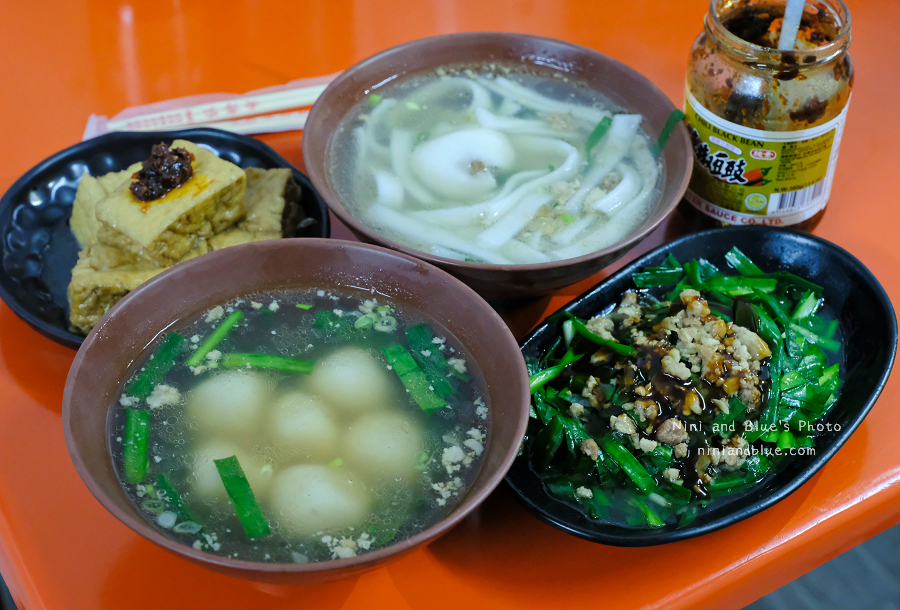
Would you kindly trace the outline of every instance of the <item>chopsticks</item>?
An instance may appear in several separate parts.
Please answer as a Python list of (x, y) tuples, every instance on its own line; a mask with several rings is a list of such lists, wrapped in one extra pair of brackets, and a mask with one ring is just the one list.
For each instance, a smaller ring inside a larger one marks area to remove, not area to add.
[(227, 94), (209, 94), (168, 100), (144, 106), (129, 108), (111, 118), (93, 115), (89, 119), (83, 135), (83, 140), (113, 131), (153, 131), (199, 127), (212, 127), (240, 134), (269, 133), (303, 129), (309, 112), (306, 108), (311, 106), (337, 74), (327, 76), (304, 79), (239, 95)]

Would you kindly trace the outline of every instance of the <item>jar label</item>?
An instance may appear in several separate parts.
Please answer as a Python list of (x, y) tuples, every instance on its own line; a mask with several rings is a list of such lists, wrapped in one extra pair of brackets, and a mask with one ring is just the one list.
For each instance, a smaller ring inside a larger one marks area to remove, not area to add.
[(829, 198), (840, 142), (849, 102), (837, 117), (811, 129), (783, 132), (758, 130), (735, 124), (718, 117), (702, 106), (687, 89), (685, 113), (694, 153), (694, 169), (685, 198), (702, 212), (728, 224), (792, 225), (808, 219), (824, 208)]

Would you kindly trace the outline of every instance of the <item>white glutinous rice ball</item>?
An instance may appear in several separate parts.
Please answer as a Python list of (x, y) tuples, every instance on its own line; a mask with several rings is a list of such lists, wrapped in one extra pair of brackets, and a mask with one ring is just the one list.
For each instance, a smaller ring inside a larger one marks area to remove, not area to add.
[(359, 526), (368, 513), (371, 503), (371, 496), (368, 488), (345, 467), (334, 468), (323, 465), (299, 464), (283, 470), (273, 480), (268, 505), (272, 513), (286, 533), (302, 537), (321, 532)]
[(310, 377), (310, 389), (333, 405), (349, 413), (359, 414), (368, 411), (382, 408), (389, 404), (393, 397), (391, 372), (377, 359), (362, 349), (353, 347), (339, 349), (317, 362)]
[(272, 480), (272, 467), (264, 463), (261, 459), (230, 441), (225, 439), (210, 439), (196, 448), (191, 457), (191, 463), (193, 478), (192, 490), (197, 497), (205, 502), (224, 503), (228, 501), (228, 496), (213, 460), (236, 456), (257, 499), (265, 498)]
[(339, 429), (334, 416), (334, 408), (315, 396), (302, 392), (294, 392), (277, 398), (271, 406), (266, 425), (269, 441), (278, 454), (310, 461), (325, 462), (337, 457)]
[(186, 411), (195, 421), (202, 435), (207, 436), (221, 435), (236, 438), (245, 438), (256, 430), (263, 412), (264, 403), (267, 399), (269, 385), (263, 375), (255, 371), (233, 370), (212, 377), (199, 384), (191, 394), (187, 403)]
[(423, 439), (419, 426), (402, 414), (391, 412), (381, 412), (364, 415), (353, 422), (343, 444), (343, 457), (348, 465), (362, 474), (380, 479), (399, 479), (415, 477), (418, 473), (415, 467), (417, 457), (423, 449)]

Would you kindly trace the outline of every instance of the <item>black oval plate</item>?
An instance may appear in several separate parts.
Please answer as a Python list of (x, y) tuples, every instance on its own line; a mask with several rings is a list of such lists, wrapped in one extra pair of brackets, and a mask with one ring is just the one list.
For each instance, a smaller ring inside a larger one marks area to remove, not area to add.
[[(632, 263), (563, 307), (578, 317), (588, 318), (618, 303), (623, 292), (633, 287), (632, 274), (647, 266), (658, 266), (670, 253), (682, 262), (702, 257), (725, 269), (724, 254), (735, 245), (766, 271), (788, 270), (823, 286), (826, 303), (839, 319), (845, 346), (843, 368), (845, 381), (838, 401), (823, 421), (840, 425), (842, 429), (823, 433), (817, 440), (816, 455), (797, 457), (784, 469), (748, 493), (701, 512), (691, 524), (681, 529), (670, 526), (654, 529), (640, 529), (608, 524), (593, 520), (576, 508), (550, 496), (524, 456), (517, 458), (505, 480), (527, 509), (543, 520), (571, 534), (593, 541), (616, 546), (646, 546), (674, 542), (712, 532), (745, 519), (781, 501), (812, 477), (841, 447), (864, 419), (885, 385), (895, 357), (898, 335), (896, 316), (887, 295), (877, 280), (859, 260), (841, 248), (823, 239), (799, 231), (753, 227), (729, 227), (689, 235), (658, 248)], [(540, 357), (558, 336), (557, 330), (543, 323), (521, 343), (524, 356)]]
[(189, 140), (241, 167), (289, 168), (303, 191), (302, 203), (306, 216), (317, 221), (304, 229), (303, 237), (330, 237), (330, 226), (327, 206), (307, 177), (296, 169), (267, 145), (253, 138), (211, 128), (187, 129), (189, 130), (107, 134), (75, 145), (52, 156), (35, 166), (15, 182), (0, 200), (0, 236), (2, 240), (2, 265), (0, 269), (0, 296), (17, 315), (41, 333), (59, 343), (77, 349), (85, 337), (70, 330), (68, 322), (69, 312), (67, 289), (80, 247), (69, 227), (69, 217), (80, 177), (87, 171), (96, 176), (123, 169), (148, 157), (153, 144), (180, 138)]

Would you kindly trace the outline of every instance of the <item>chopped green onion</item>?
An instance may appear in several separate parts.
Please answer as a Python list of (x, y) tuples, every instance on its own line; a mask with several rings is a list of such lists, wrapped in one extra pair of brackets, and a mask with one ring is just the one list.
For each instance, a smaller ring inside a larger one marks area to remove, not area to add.
[(271, 532), (270, 527), (256, 499), (252, 489), (236, 456), (213, 460), (216, 468), (237, 515), (248, 537), (253, 540)]
[(302, 309), (307, 310), (311, 308), (313, 306), (309, 304), (296, 304), (296, 307)]
[(386, 333), (394, 331), (397, 327), (397, 322), (395, 318), (391, 316), (382, 316), (374, 323), (373, 328), (377, 331)]
[(384, 98), (380, 95), (373, 93), (367, 96), (367, 102), (372, 106), (376, 106)]
[(193, 354), (188, 360), (186, 364), (189, 366), (196, 366), (202, 363), (204, 359), (226, 336), (231, 330), (243, 317), (243, 312), (237, 309), (225, 319)]
[(158, 514), (165, 510), (165, 504), (162, 500), (156, 499), (147, 499), (142, 502), (141, 509), (154, 514)]
[(370, 313), (359, 317), (354, 324), (354, 327), (358, 329), (363, 329), (372, 327), (377, 321), (377, 315)]
[(145, 409), (137, 409), (127, 408), (124, 432), (124, 444), (123, 464), (126, 482), (130, 484), (136, 484), (144, 481), (149, 465), (148, 450), (149, 427), (151, 419), (150, 411)]
[(574, 222), (574, 217), (569, 214), (565, 213), (560, 216), (561, 221), (567, 224)]
[(228, 353), (221, 356), (220, 363), (225, 368), (236, 368), (247, 367), (279, 370), (304, 374), (311, 374), (315, 363), (314, 361), (277, 355), (254, 353)]
[(149, 359), (145, 363), (133, 382), (126, 388), (126, 393), (144, 401), (152, 392), (154, 388), (163, 378), (174, 365), (181, 353), (185, 338), (179, 333), (171, 332), (164, 337)]

